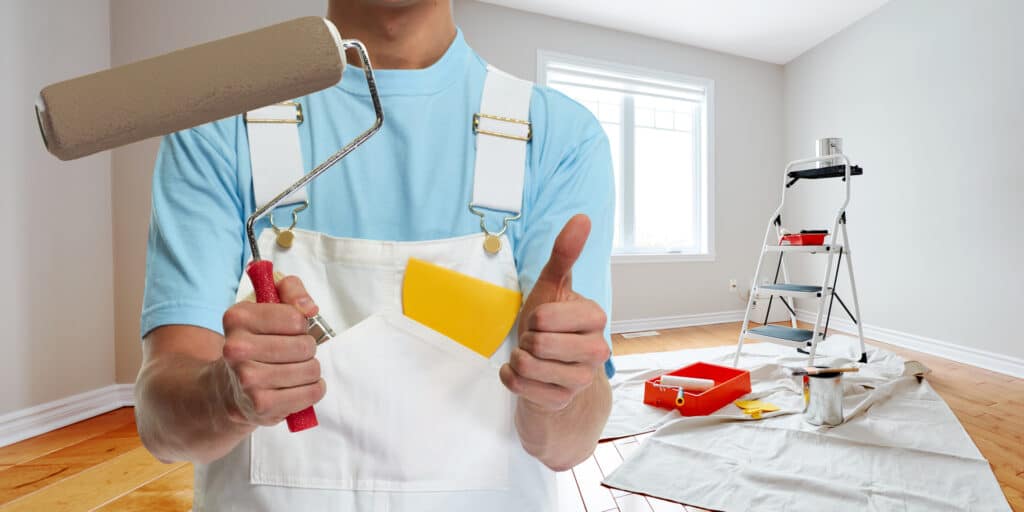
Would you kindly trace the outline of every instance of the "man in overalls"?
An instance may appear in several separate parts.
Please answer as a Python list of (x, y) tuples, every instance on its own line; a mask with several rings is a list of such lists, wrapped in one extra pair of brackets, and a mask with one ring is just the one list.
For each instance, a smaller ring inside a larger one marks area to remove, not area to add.
[[(244, 300), (251, 290), (242, 272), (251, 255), (244, 238), (244, 219), (265, 199), (333, 153), (374, 120), (365, 76), (351, 68), (339, 85), (296, 100), (302, 121), (290, 123), (239, 115), (165, 137), (156, 164), (142, 328), (145, 358), (136, 384), (138, 428), (147, 447), (161, 459), (196, 462), (195, 510), (542, 511), (556, 508), (555, 471), (567, 470), (590, 455), (610, 411), (608, 314), (610, 299), (610, 256), (614, 218), (614, 181), (608, 140), (589, 111), (558, 92), (519, 80), (489, 66), (468, 46), (454, 24), (449, 1), (331, 0), (327, 14), (346, 38), (362, 39), (370, 52), (386, 116), (382, 131), (259, 226), (261, 253), (287, 276), (277, 283), (283, 304), (257, 304)], [(339, 334), (319, 347), (306, 332), (306, 318), (319, 312)], [(291, 434), (281, 420), (314, 404), (320, 426)], [(452, 305), (424, 317), (435, 299)], [(471, 342), (438, 325), (472, 333)]]

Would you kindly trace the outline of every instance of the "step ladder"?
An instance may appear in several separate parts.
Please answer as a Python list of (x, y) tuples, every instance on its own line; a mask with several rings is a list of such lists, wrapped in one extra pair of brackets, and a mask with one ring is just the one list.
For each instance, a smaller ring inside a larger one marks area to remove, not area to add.
[[(863, 175), (863, 170), (858, 166), (851, 165), (849, 159), (840, 152), (823, 156), (794, 161), (788, 164), (784, 173), (782, 200), (770, 218), (757, 264), (733, 365), (737, 366), (745, 339), (755, 339), (793, 347), (809, 356), (809, 364), (813, 364), (818, 343), (826, 338), (834, 302), (838, 301), (857, 327), (861, 350), (860, 362), (867, 362), (863, 333), (846, 224), (846, 208), (850, 199), (850, 180), (852, 176)], [(782, 245), (782, 212), (785, 205), (786, 191), (802, 179), (825, 179), (829, 178), (842, 179), (845, 185), (845, 198), (835, 214), (833, 225), (823, 245)], [(799, 253), (825, 255), (824, 274), (819, 285), (790, 283), (783, 256)], [(815, 322), (811, 330), (798, 328), (795, 308), (790, 304), (794, 300), (813, 300), (816, 306)], [(845, 259), (853, 302), (853, 312), (836, 292), (839, 271)], [(777, 298), (788, 309), (791, 327), (768, 324), (772, 303)], [(755, 302), (757, 296), (769, 298), (763, 326), (749, 328)], [(779, 255), (772, 282), (762, 282), (762, 272), (765, 267), (766, 255)], [(821, 162), (829, 165), (807, 169), (798, 169)]]

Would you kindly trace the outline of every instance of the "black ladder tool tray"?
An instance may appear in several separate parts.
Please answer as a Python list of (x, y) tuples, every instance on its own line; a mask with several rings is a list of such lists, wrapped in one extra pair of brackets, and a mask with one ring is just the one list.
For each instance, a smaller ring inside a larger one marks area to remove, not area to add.
[[(790, 180), (785, 187), (790, 187), (801, 179), (814, 179), (841, 178), (845, 179), (846, 174), (845, 165), (834, 165), (825, 167), (791, 171), (786, 175)], [(850, 176), (863, 175), (863, 169), (859, 166), (855, 165), (851, 165), (850, 172)]]

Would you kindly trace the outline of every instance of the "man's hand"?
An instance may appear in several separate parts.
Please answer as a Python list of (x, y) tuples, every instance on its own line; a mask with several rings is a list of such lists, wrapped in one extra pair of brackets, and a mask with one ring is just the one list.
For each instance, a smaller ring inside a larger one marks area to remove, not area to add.
[(518, 347), (511, 352), (510, 361), (501, 368), (499, 374), (504, 385), (518, 397), (516, 423), (524, 448), (554, 470), (565, 470), (589, 456), (606, 421), (610, 407), (610, 390), (603, 366), (611, 353), (604, 336), (607, 315), (598, 304), (574, 292), (572, 288), (572, 268), (582, 251), (590, 232), (591, 225), (588, 216), (577, 215), (569, 220), (555, 241), (551, 255), (523, 306), (520, 318)]
[(237, 379), (229, 409), (231, 418), (235, 421), (256, 426), (270, 426), (278, 423), (290, 414), (304, 409), (320, 400), (326, 391), (316, 354), (315, 340), (306, 334), (307, 318), (316, 314), (318, 309), (297, 277), (289, 276), (276, 283), (282, 304), (256, 304), (248, 302), (239, 303), (227, 310), (223, 318), (225, 340), (222, 357)]
[(135, 385), (137, 426), (143, 443), (159, 459), (166, 462), (181, 460), (205, 463), (221, 458), (260, 425), (272, 425), (320, 400), (325, 395), (325, 384), (321, 378), (314, 340), (306, 334), (307, 316), (316, 314), (317, 309), (297, 277), (288, 277), (276, 283), (282, 304), (240, 303), (227, 310), (223, 318), (225, 336), (203, 328), (189, 325), (164, 325), (147, 334), (143, 344), (143, 363)]
[(577, 215), (568, 221), (556, 240), (549, 260), (541, 272), (533, 289), (525, 301), (519, 323), (519, 346), (511, 352), (510, 361), (501, 368), (500, 377), (505, 386), (532, 407), (551, 412), (564, 410), (579, 393), (589, 387), (598, 375), (603, 375), (603, 365), (611, 353), (603, 334), (607, 316), (598, 304), (574, 292), (572, 288), (572, 268), (582, 251), (590, 231), (590, 220), (584, 215)]

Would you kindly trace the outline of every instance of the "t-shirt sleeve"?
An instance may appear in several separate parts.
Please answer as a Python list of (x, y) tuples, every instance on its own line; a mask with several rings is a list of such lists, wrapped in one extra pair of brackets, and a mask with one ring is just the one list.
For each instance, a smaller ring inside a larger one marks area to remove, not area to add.
[[(614, 234), (615, 208), (614, 174), (608, 140), (597, 120), (585, 109), (567, 98), (549, 90), (564, 106), (547, 110), (550, 117), (548, 133), (545, 137), (542, 159), (549, 161), (534, 176), (533, 196), (525, 205), (521, 239), (516, 248), (516, 258), (519, 263), (520, 285), (525, 294), (532, 289), (541, 270), (548, 260), (555, 239), (568, 220), (579, 212), (585, 214), (591, 219), (592, 229), (583, 251), (573, 270), (573, 287), (576, 292), (598, 303), (611, 319), (611, 291), (610, 258)], [(615, 373), (610, 359), (604, 365), (609, 378)], [(610, 322), (605, 327), (605, 340), (611, 345)]]
[(236, 170), (236, 155), (223, 134), (231, 119), (216, 123), (168, 135), (163, 139), (156, 161), (153, 179), (151, 212), (141, 330), (142, 337), (157, 327), (173, 324), (193, 325), (222, 333), (222, 314), (233, 302), (242, 270), (244, 249), (244, 220)]

